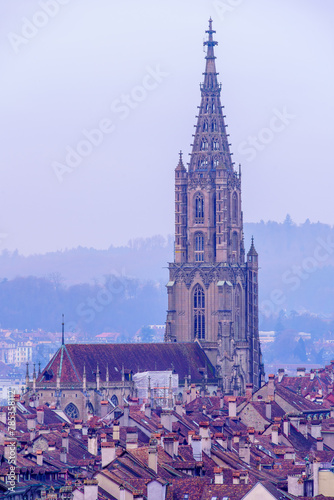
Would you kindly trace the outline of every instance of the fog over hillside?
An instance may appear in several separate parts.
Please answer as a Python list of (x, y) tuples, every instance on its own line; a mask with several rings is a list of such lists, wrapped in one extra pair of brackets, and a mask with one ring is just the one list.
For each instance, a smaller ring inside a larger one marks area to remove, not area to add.
[[(107, 250), (96, 250), (92, 248), (79, 248), (41, 255), (21, 256), (17, 251), (13, 253), (4, 250), (0, 256), (0, 319), (2, 328), (40, 328), (55, 331), (59, 330), (59, 319), (62, 312), (66, 314), (67, 324), (89, 335), (105, 331), (121, 331), (125, 336), (131, 336), (144, 324), (164, 324), (167, 301), (165, 285), (167, 281), (167, 263), (173, 259), (173, 236), (166, 239), (160, 236), (133, 240), (125, 247), (111, 247)], [(334, 316), (334, 228), (320, 223), (315, 224), (308, 221), (300, 225), (295, 225), (288, 215), (284, 223), (271, 222), (245, 223), (245, 247), (247, 252), (253, 234), (259, 255), (260, 273), (260, 325), (270, 328), (281, 310), (312, 313), (325, 318)]]

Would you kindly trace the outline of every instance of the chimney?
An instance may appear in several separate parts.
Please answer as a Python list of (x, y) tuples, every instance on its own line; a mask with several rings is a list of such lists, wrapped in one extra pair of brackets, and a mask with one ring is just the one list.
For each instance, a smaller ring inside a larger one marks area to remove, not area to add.
[(249, 465), (250, 465), (250, 445), (248, 437), (242, 436), (239, 442), (239, 458)]
[(122, 425), (126, 427), (129, 426), (129, 404), (127, 403), (125, 403), (124, 407), (123, 420)]
[(221, 467), (214, 467), (214, 484), (223, 484), (223, 468)]
[(85, 479), (84, 482), (84, 500), (97, 500), (98, 498), (98, 484), (97, 480), (93, 479)]
[(297, 377), (304, 377), (305, 375), (306, 369), (303, 367), (298, 367), (297, 370)]
[(280, 368), (279, 370), (278, 368), (278, 381), (280, 384), (284, 376), (285, 370), (284, 368)]
[(101, 401), (101, 418), (103, 418), (108, 414), (109, 408), (109, 402), (105, 400)]
[(255, 429), (253, 428), (249, 428), (248, 430), (248, 434), (250, 442), (253, 443), (254, 443), (255, 439)]
[(307, 420), (303, 419), (301, 419), (299, 423), (299, 431), (307, 440), (308, 434), (308, 425)]
[(90, 430), (88, 433), (88, 452), (95, 456), (97, 456), (98, 452), (97, 440), (97, 436), (95, 432)]
[(207, 422), (200, 422), (199, 425), (199, 432), (202, 439), (202, 450), (209, 456), (211, 456), (211, 439), (209, 429), (209, 422), (205, 421)]
[(215, 433), (215, 435), (214, 436), (218, 444), (226, 450), (227, 450), (227, 440), (226, 435), (225, 437), (223, 433)]
[(224, 410), (224, 396), (222, 391), (220, 391), (220, 410), (219, 408), (220, 414), (223, 414)]
[(185, 413), (183, 404), (181, 403), (183, 402), (177, 401), (175, 406), (175, 410), (178, 415), (182, 417), (184, 414)]
[(69, 440), (68, 433), (64, 432), (62, 434), (62, 447), (66, 449), (66, 452), (70, 451), (69, 450)]
[(43, 466), (43, 451), (41, 450), (36, 450), (37, 465), (42, 466)]
[(149, 419), (150, 419), (152, 414), (151, 410), (151, 406), (150, 403), (146, 403), (145, 406), (145, 416)]
[(192, 436), (191, 444), (193, 452), (193, 457), (195, 461), (202, 461), (202, 441), (201, 436), (195, 435)]
[(169, 434), (165, 436), (163, 442), (165, 452), (173, 458), (174, 452), (174, 436), (173, 434)]
[(44, 408), (43, 406), (39, 406), (37, 409), (37, 420), (38, 424), (43, 425), (44, 423)]
[(191, 384), (191, 391), (190, 398), (190, 402), (196, 399), (196, 386), (195, 384)]
[(311, 434), (315, 439), (322, 436), (321, 435), (322, 425), (321, 420), (315, 420), (311, 421)]
[(187, 399), (188, 383), (188, 379), (186, 375), (185, 380), (185, 384), (183, 388), (182, 395), (182, 401), (183, 403), (187, 403)]
[(138, 492), (134, 492), (133, 495), (133, 499), (136, 500), (142, 500), (144, 499), (143, 492), (141, 491), (136, 491)]
[(16, 455), (17, 453), (16, 442), (12, 441), (4, 441), (4, 456), (7, 461), (12, 461), (14, 460), (16, 465)]
[(269, 374), (268, 377), (268, 397), (270, 400), (274, 400), (275, 387), (274, 384), (275, 375), (273, 374)]
[(290, 421), (299, 432), (300, 418), (299, 414), (290, 414)]
[(265, 404), (265, 411), (267, 421), (272, 419), (272, 408), (271, 401), (266, 401)]
[(232, 396), (230, 396), (228, 402), (228, 416), (231, 417), (236, 417), (236, 397)]
[(238, 471), (234, 471), (233, 474), (233, 485), (239, 485), (240, 483), (240, 472)]
[(245, 395), (247, 400), (250, 401), (251, 401), (253, 392), (253, 385), (252, 383), (248, 383), (246, 384), (246, 388)]
[(273, 444), (278, 445), (278, 427), (277, 425), (273, 425), (272, 427), (272, 431), (271, 436), (272, 442)]
[(148, 460), (148, 467), (154, 471), (156, 474), (157, 472), (157, 453), (158, 455), (157, 448), (157, 441), (155, 438), (151, 438), (149, 443), (149, 447), (148, 451), (149, 455)]
[(7, 422), (7, 415), (6, 411), (2, 409), (0, 413), (0, 422), (2, 422), (5, 426)]
[(242, 433), (239, 431), (235, 431), (233, 434), (233, 441), (235, 444), (239, 443), (240, 439), (240, 435)]
[(283, 432), (285, 436), (289, 436), (290, 434), (290, 422), (287, 416), (285, 415), (283, 418)]
[(115, 441), (119, 441), (120, 439), (120, 428), (119, 421), (115, 421), (113, 425), (113, 440)]
[(34, 440), (36, 436), (36, 432), (34, 428), (31, 428), (29, 432), (30, 436), (29, 437), (30, 441), (33, 441)]
[(127, 451), (137, 449), (138, 447), (138, 432), (136, 427), (128, 427), (126, 430), (126, 449)]
[(315, 375), (315, 371), (316, 370), (312, 369), (310, 371), (310, 379), (311, 381), (314, 380)]
[(123, 485), (122, 484), (119, 488), (119, 494), (120, 492), (119, 499), (122, 500), (126, 500), (126, 494), (125, 489)]
[(113, 442), (102, 442), (101, 445), (102, 465), (102, 469), (108, 465), (114, 460), (116, 456), (116, 452), (115, 443)]
[(249, 476), (248, 471), (244, 470), (246, 471), (240, 471), (240, 484), (244, 484), (247, 485), (249, 481)]
[(101, 443), (106, 442), (107, 442), (107, 437), (106, 433), (102, 433), (101, 436)]
[(178, 456), (178, 449), (179, 443), (179, 439), (177, 434), (174, 435), (174, 439), (173, 448), (174, 458)]
[(162, 411), (161, 416), (161, 424), (170, 432), (172, 432), (172, 414), (168, 411)]
[(195, 434), (195, 431), (191, 430), (192, 431), (188, 431), (188, 445), (191, 445), (192, 439)]
[(321, 437), (317, 437), (317, 451), (323, 451), (323, 438)]
[(60, 452), (60, 461), (66, 464), (67, 462), (67, 453), (68, 451), (66, 447), (61, 447)]

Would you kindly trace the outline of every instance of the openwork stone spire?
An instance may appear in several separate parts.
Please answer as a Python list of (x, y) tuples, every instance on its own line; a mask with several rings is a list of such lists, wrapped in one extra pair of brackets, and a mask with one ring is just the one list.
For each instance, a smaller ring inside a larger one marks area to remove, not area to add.
[(221, 86), (218, 82), (215, 63), (214, 46), (218, 43), (212, 39), (215, 32), (212, 28), (212, 20), (210, 19), (209, 24), (209, 28), (206, 32), (208, 35), (208, 40), (203, 43), (207, 47), (206, 66), (204, 74), (204, 81), (201, 85), (201, 103), (199, 107), (199, 111), (189, 167), (189, 171), (209, 172), (220, 168), (232, 171), (233, 169), (224, 119), (220, 97), (221, 90)]

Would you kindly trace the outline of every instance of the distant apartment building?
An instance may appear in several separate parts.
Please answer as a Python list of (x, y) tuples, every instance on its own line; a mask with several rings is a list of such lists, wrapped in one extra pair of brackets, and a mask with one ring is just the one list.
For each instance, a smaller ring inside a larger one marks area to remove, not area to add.
[(16, 342), (14, 340), (6, 338), (0, 340), (0, 361), (6, 364), (12, 364), (16, 366), (20, 366), (22, 364), (31, 361), (33, 358), (33, 348), (35, 344), (31, 340)]

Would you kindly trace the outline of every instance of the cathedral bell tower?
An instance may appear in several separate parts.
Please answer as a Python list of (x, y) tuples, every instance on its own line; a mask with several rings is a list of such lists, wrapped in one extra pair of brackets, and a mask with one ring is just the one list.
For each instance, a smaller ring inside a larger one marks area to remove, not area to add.
[(180, 342), (199, 341), (212, 361), (214, 356), (220, 382), (225, 393), (244, 394), (247, 383), (252, 383), (255, 389), (260, 387), (263, 371), (258, 333), (258, 272), (257, 255), (253, 241), (246, 262), (243, 235), (243, 216), (241, 208), (241, 169), (236, 173), (232, 162), (223, 110), (220, 98), (221, 86), (218, 82), (215, 61), (214, 48), (217, 43), (213, 38), (212, 19), (209, 20), (208, 39), (204, 44), (207, 48), (204, 80), (200, 87), (201, 99), (189, 164), (185, 167), (181, 153), (175, 172), (175, 251), (174, 262), (169, 264), (168, 301), (165, 342)]

